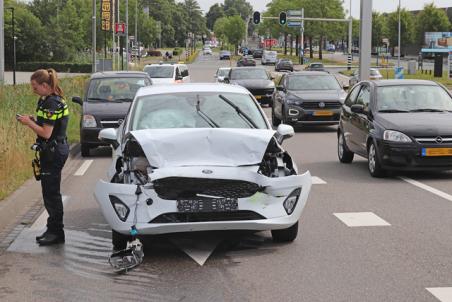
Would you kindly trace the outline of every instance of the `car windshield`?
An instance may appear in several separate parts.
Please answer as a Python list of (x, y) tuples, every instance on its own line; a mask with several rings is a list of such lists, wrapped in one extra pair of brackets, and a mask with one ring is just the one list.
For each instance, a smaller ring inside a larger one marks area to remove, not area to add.
[(288, 82), (288, 89), (291, 90), (340, 90), (341, 88), (338, 83), (335, 77), (331, 75), (300, 75), (298, 76), (293, 76), (289, 77)]
[(259, 110), (256, 103), (252, 99), (250, 95), (243, 93), (203, 92), (193, 92), (189, 93), (174, 93), (142, 96), (137, 99), (131, 117), (131, 130), (148, 129), (181, 128), (207, 128), (211, 127), (232, 128), (251, 128), (250, 123), (245, 120), (232, 106), (223, 100), (220, 96), (226, 98), (234, 104), (254, 122), (258, 129), (267, 129), (267, 125), (263, 116)]
[(232, 70), (231, 75), (231, 79), (234, 80), (255, 79), (269, 80), (267, 73), (264, 69), (260, 68), (239, 68), (241, 69), (236, 69)]
[(92, 102), (98, 102), (123, 101), (132, 101), (136, 93), (140, 87), (151, 85), (148, 79), (141, 77), (134, 78), (130, 77), (124, 78), (117, 77), (113, 78), (104, 78), (94, 79), (90, 81), (87, 98), (87, 101)]
[(154, 66), (148, 66), (144, 68), (144, 72), (147, 72), (150, 76), (152, 78), (173, 78), (174, 71), (174, 67), (172, 66), (161, 66), (158, 65)]
[(442, 87), (425, 85), (402, 85), (398, 86), (393, 86), (379, 87), (377, 90), (377, 107), (379, 111), (452, 111), (452, 98)]
[(229, 69), (219, 69), (217, 75), (221, 77), (227, 76), (229, 72)]

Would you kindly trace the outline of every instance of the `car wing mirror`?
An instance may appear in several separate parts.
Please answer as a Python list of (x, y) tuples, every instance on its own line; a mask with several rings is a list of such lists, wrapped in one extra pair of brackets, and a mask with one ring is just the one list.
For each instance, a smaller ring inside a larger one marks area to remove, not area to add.
[(229, 77), (225, 76), (223, 79), (223, 80), (225, 83), (229, 83), (230, 81)]
[(351, 106), (351, 110), (353, 113), (362, 114), (364, 113), (364, 106), (361, 104), (355, 104)]
[(76, 96), (72, 97), (72, 102), (82, 105), (83, 102), (80, 96)]
[(348, 90), (350, 87), (351, 86), (347, 83), (343, 83), (342, 87), (343, 87), (344, 90)]
[(276, 130), (278, 143), (281, 144), (284, 140), (294, 136), (295, 132), (293, 127), (289, 125), (285, 124), (280, 124)]
[(280, 85), (277, 85), (279, 86), (276, 86), (276, 90), (279, 91), (280, 91), (284, 92), (285, 90), (284, 86)]
[(100, 131), (98, 136), (99, 140), (109, 143), (113, 146), (114, 150), (115, 149), (119, 146), (119, 144), (117, 140), (117, 129), (113, 128), (105, 128), (107, 129), (103, 129)]
[(179, 81), (183, 80), (183, 76), (181, 75), (177, 75), (175, 78), (176, 81)]

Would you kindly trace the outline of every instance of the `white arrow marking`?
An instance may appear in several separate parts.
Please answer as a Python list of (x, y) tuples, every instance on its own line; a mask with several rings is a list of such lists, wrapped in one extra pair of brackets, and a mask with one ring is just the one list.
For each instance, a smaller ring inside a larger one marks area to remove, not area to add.
[(206, 261), (218, 245), (223, 239), (222, 238), (205, 236), (191, 236), (188, 238), (174, 237), (170, 239), (172, 243), (184, 252), (201, 266), (203, 266)]

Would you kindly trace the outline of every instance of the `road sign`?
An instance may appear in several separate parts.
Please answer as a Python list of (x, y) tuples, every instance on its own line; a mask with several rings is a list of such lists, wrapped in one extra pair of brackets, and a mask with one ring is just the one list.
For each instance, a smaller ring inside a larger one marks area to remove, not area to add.
[(287, 16), (292, 17), (301, 17), (302, 15), (302, 11), (300, 10), (291, 10), (287, 11)]
[(112, 9), (111, 0), (102, 0), (101, 3), (101, 24), (102, 28), (100, 28), (104, 31), (110, 31), (111, 29), (111, 22), (112, 16), (111, 11)]
[(300, 27), (302, 26), (302, 22), (300, 21), (288, 21), (287, 24), (288, 27)]

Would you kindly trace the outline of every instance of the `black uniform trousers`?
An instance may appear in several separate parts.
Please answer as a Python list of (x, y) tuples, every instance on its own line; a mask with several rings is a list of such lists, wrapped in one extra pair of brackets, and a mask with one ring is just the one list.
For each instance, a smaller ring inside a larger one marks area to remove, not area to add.
[(49, 216), (47, 220), (47, 231), (54, 234), (64, 236), (63, 211), (62, 197), (60, 192), (61, 178), (61, 173), (69, 153), (69, 145), (65, 142), (59, 142), (54, 146), (40, 152), (41, 178), (42, 195), (43, 195), (44, 204)]

